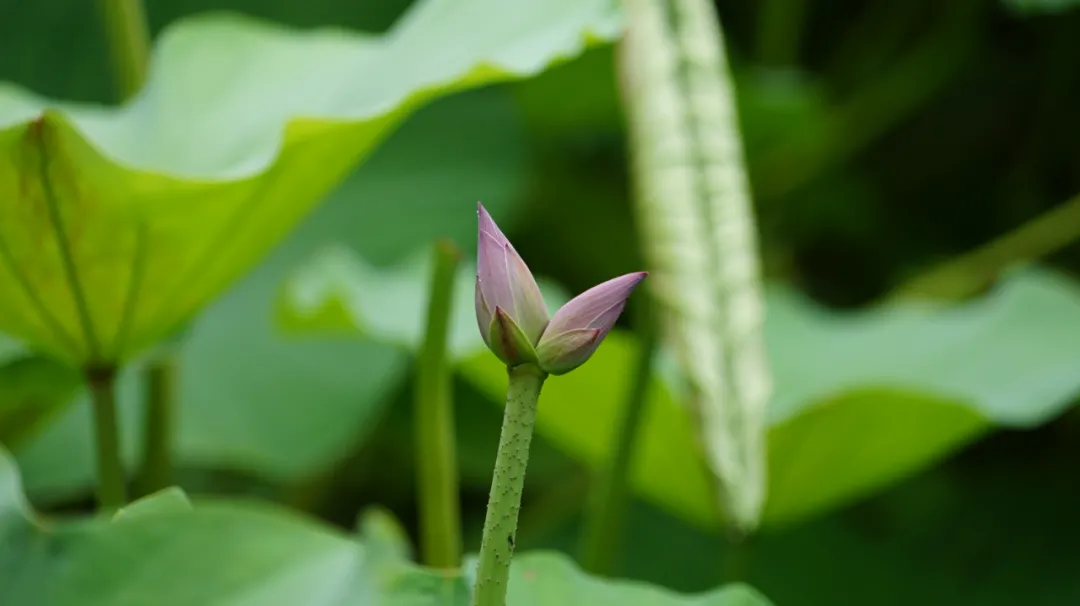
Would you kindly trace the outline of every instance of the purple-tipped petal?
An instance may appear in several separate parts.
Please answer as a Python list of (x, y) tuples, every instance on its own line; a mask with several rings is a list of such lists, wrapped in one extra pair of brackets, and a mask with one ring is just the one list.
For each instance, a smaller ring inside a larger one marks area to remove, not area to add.
[(567, 331), (544, 341), (537, 349), (538, 362), (542, 370), (552, 375), (559, 375), (564, 374), (576, 368), (585, 362), (596, 350), (603, 338), (604, 334), (600, 329), (578, 329)]
[(514, 305), (514, 317), (532, 344), (537, 344), (549, 321), (547, 308), (539, 288), (527, 266), (508, 243), (508, 260), (510, 268), (510, 279), (511, 289)]
[(615, 278), (594, 287), (575, 297), (556, 312), (544, 332), (543, 342), (549, 335), (553, 337), (570, 330), (590, 328), (600, 329), (604, 334), (612, 327), (622, 311), (628, 298), (635, 288), (646, 276), (648, 272), (637, 272)]
[(501, 307), (496, 307), (494, 316), (489, 329), (489, 349), (501, 360), (509, 366), (516, 366), (520, 364), (537, 362), (536, 350), (517, 324)]
[(513, 308), (513, 296), (511, 292), (506, 256), (507, 249), (494, 237), (486, 232), (480, 231), (478, 243), (477, 284), (489, 309), (500, 307), (512, 314)]
[[(482, 205), (478, 203), (478, 249), (477, 282), (480, 297), (489, 309), (502, 308), (518, 325), (535, 346), (548, 323), (548, 313), (540, 291), (528, 267)], [(478, 321), (483, 327), (483, 321), (478, 310)]]
[(555, 375), (563, 374), (580, 366), (595, 352), (622, 312), (633, 289), (647, 276), (645, 271), (615, 278), (590, 289), (573, 299), (556, 312), (540, 340), (537, 350), (539, 365), (545, 372)]
[(478, 221), (478, 228), (480, 233), (487, 233), (493, 237), (499, 245), (510, 244), (509, 240), (505, 236), (489, 214), (480, 202), (477, 203)]

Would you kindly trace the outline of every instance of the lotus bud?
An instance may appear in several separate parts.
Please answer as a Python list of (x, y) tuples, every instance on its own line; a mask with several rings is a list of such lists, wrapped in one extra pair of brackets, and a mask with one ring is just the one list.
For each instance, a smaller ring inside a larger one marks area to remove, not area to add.
[(530, 270), (481, 204), (478, 204), (478, 254), (475, 302), (479, 330), (487, 346), (504, 362), (512, 366), (528, 361), (535, 362), (536, 358), (534, 348), (548, 323), (549, 318), (544, 300)]
[(536, 348), (539, 366), (548, 374), (557, 375), (564, 374), (578, 367), (592, 355), (614, 325), (623, 310), (630, 295), (638, 284), (646, 277), (647, 272), (638, 272), (618, 277), (591, 288), (570, 301), (556, 312), (545, 330)]
[(527, 266), (481, 204), (478, 204), (478, 256), (475, 295), (476, 316), (481, 334), (489, 349), (508, 366), (530, 363), (536, 364), (548, 374), (563, 374), (581, 365), (591, 356), (615, 323), (625, 306), (627, 299), (647, 273), (641, 272), (624, 275), (589, 289), (560, 308), (550, 320), (540, 290)]

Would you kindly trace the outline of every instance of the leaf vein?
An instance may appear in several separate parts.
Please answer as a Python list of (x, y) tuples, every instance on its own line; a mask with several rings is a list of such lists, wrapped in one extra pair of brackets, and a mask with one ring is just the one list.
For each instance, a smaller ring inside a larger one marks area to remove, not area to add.
[(77, 340), (67, 332), (58, 320), (49, 311), (25, 275), (19, 270), (5, 238), (4, 234), (0, 231), (0, 254), (11, 273), (20, 286), (31, 303), (33, 308), (49, 328), (63, 341), (74, 348), (78, 348)]
[(148, 243), (147, 232), (147, 225), (144, 221), (140, 221), (136, 224), (135, 235), (135, 244), (132, 256), (128, 292), (123, 305), (121, 318), (117, 331), (115, 344), (116, 356), (122, 354), (131, 329), (136, 306), (142, 286), (145, 273)]
[(49, 173), (49, 160), (44, 137), (46, 124), (43, 120), (37, 124), (38, 134), (37, 141), (40, 153), (39, 174), (44, 195), (43, 197), (56, 237), (66, 278), (73, 298), (92, 361), (99, 361), (101, 350), (93, 328), (88, 306), (68, 239), (65, 232), (56, 196)]

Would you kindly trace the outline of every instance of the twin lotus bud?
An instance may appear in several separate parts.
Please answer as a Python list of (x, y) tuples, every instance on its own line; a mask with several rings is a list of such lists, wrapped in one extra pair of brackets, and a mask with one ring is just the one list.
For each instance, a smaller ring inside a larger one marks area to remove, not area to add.
[(541, 293), (529, 269), (483, 207), (478, 203), (479, 232), (477, 276), (475, 294), (476, 313), (480, 331), (489, 349), (508, 366), (532, 363), (548, 374), (560, 375), (577, 368), (591, 356), (617, 320), (634, 288), (646, 277), (646, 271), (628, 274), (605, 282), (588, 290), (570, 301), (549, 318)]

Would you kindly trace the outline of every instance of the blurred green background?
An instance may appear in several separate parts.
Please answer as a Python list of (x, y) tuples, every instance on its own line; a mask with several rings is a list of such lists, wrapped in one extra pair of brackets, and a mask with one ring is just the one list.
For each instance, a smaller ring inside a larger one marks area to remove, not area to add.
[[(641, 266), (630, 208), (625, 141), (610, 48), (599, 48), (536, 79), (453, 96), (420, 110), (257, 269), (195, 322), (182, 356), (184, 401), (199, 404), (183, 411), (181, 485), (193, 493), (239, 494), (273, 499), (347, 527), (365, 505), (386, 505), (415, 533), (412, 430), (404, 354), (383, 345), (346, 339), (286, 338), (272, 328), (273, 301), (284, 279), (326, 244), (344, 244), (372, 264), (385, 267), (407, 260), (443, 235), (473, 250), (475, 199), (490, 207), (535, 273), (552, 278), (572, 292)], [(762, 0), (718, 3), (735, 81), (768, 278), (795, 286), (823, 305), (846, 310), (870, 306), (938, 263), (980, 246), (1080, 194), (1080, 12), (1055, 3), (976, 1)], [(733, 554), (724, 536), (704, 532), (641, 500), (632, 507), (616, 574), (690, 591), (712, 587), (737, 572), (778, 604), (1080, 604), (1080, 480), (1080, 414), (1073, 407), (1040, 428), (996, 432), (890, 489), (789, 527), (769, 529)], [(0, 1), (0, 78), (56, 98), (108, 103), (112, 96), (104, 39), (93, 4), (82, 0)], [(554, 547), (574, 554), (589, 472), (540, 436), (530, 468), (518, 548)], [(15, 449), (32, 499), (46, 511), (80, 510), (90, 503), (86, 410), (76, 408)], [(146, 8), (154, 32), (181, 17), (206, 10), (232, 10), (296, 26), (332, 26), (383, 32), (408, 5), (406, 0), (149, 0)], [(474, 386), (457, 382), (459, 447), (468, 550), (477, 548), (501, 415)], [(1067, 273), (1080, 269), (1080, 246), (1057, 250), (1047, 261)]]

